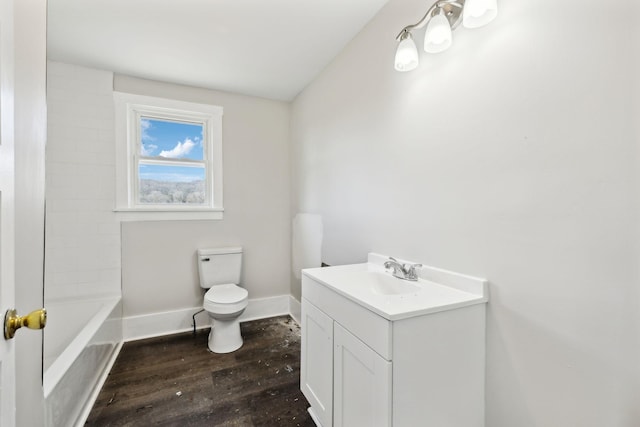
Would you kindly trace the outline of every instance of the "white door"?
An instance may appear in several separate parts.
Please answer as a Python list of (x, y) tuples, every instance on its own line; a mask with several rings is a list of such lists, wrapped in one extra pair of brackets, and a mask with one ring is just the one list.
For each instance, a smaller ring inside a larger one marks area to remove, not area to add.
[[(6, 310), (14, 307), (15, 297), (14, 280), (15, 276), (14, 267), (14, 173), (14, 123), (13, 76), (14, 63), (13, 52), (13, 0), (1, 0), (0, 5), (0, 316), (4, 326), (4, 315)], [(16, 402), (15, 397), (15, 349), (13, 340), (9, 341), (2, 336), (0, 340), (0, 426), (14, 426)]]
[[(47, 125), (46, 116), (46, 0), (11, 0), (13, 4), (14, 98), (14, 123), (15, 205), (15, 253), (14, 257), (15, 287), (15, 307), (22, 316), (43, 306), (44, 209), (45, 151)], [(44, 425), (44, 400), (42, 384), (42, 342), (43, 332), (23, 329), (18, 330), (13, 340), (15, 348), (16, 414), (16, 426), (40, 427)], [(8, 308), (2, 305), (1, 310)]]
[(323, 312), (303, 298), (302, 302), (301, 363), (301, 390), (311, 405), (312, 416), (316, 418), (322, 427), (332, 427), (333, 379), (333, 320)]
[(333, 427), (342, 427), (364, 426), (371, 427), (386, 427), (391, 426), (392, 382), (391, 383), (392, 367), (391, 362), (387, 361), (373, 350), (337, 323), (334, 323), (334, 411)]

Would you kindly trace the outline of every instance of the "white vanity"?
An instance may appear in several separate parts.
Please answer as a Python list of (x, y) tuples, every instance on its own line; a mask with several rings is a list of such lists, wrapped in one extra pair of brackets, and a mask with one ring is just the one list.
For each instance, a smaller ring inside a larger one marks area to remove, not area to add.
[(302, 326), (301, 389), (311, 405), (308, 412), (320, 427), (372, 427), (383, 426), (406, 427), (428, 426), (439, 427), (484, 427), (485, 317), (485, 304), (488, 298), (486, 280), (429, 267), (417, 268), (418, 281), (408, 281), (393, 277), (382, 267), (388, 257), (369, 253), (368, 263), (302, 270)]

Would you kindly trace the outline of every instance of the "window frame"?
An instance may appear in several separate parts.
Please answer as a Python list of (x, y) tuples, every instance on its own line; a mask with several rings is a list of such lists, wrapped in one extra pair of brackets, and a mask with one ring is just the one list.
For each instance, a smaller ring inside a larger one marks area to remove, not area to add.
[[(222, 123), (223, 109), (219, 106), (179, 101), (163, 98), (114, 92), (114, 97), (116, 120), (116, 206), (114, 210), (120, 214), (122, 220), (194, 219), (222, 219), (223, 207), (222, 162)], [(174, 165), (179, 166), (196, 163), (205, 165), (205, 184), (206, 198), (203, 204), (152, 204), (139, 202), (139, 167), (141, 159), (146, 164)], [(145, 118), (154, 120), (165, 120), (198, 124), (203, 125), (203, 160), (195, 162), (191, 160), (161, 158), (157, 156), (142, 156), (141, 151), (142, 139), (141, 120)]]
[[(174, 111), (168, 112), (164, 109), (146, 106), (136, 106), (131, 113), (134, 115), (133, 124), (129, 138), (130, 148), (133, 153), (133, 166), (130, 170), (132, 187), (130, 204), (137, 209), (172, 207), (213, 207), (212, 198), (216, 199), (213, 193), (213, 159), (210, 129), (213, 125), (211, 116), (192, 112), (187, 113)], [(205, 172), (205, 199), (203, 203), (193, 204), (178, 204), (140, 203), (140, 165), (149, 165), (194, 167), (201, 164)], [(162, 121), (167, 121), (202, 125), (203, 129), (202, 141), (203, 155), (203, 160), (193, 160), (177, 158), (165, 158), (158, 156), (145, 156), (141, 154), (142, 144), (142, 123), (143, 119)]]

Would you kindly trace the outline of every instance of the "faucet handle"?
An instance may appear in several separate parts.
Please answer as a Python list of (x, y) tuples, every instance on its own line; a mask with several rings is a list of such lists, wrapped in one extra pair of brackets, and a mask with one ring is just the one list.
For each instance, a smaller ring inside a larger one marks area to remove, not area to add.
[(388, 257), (387, 261), (385, 261), (384, 266), (386, 268), (391, 268), (394, 263), (397, 269), (398, 265), (400, 267), (402, 267), (402, 263), (401, 265), (396, 259), (392, 257)]
[(418, 276), (415, 269), (417, 268), (421, 268), (422, 264), (401, 263), (396, 259), (392, 257), (388, 257), (388, 260), (384, 262), (385, 269), (391, 269), (392, 274), (393, 276), (401, 279), (414, 281), (418, 280)]
[(407, 278), (413, 279), (417, 279), (417, 274), (415, 270), (416, 268), (420, 268), (424, 265), (420, 264), (410, 264), (406, 263), (408, 264), (403, 264), (403, 269), (407, 277)]

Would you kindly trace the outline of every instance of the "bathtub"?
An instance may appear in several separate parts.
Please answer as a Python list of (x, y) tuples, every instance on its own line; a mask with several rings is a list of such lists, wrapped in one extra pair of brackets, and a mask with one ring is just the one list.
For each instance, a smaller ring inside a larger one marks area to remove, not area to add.
[(44, 336), (44, 347), (43, 356), (44, 374), (43, 383), (45, 403), (45, 418), (47, 427), (62, 427), (82, 425), (88, 416), (95, 399), (122, 344), (122, 331), (121, 298), (118, 296), (100, 299), (54, 302), (47, 305), (48, 318)]

